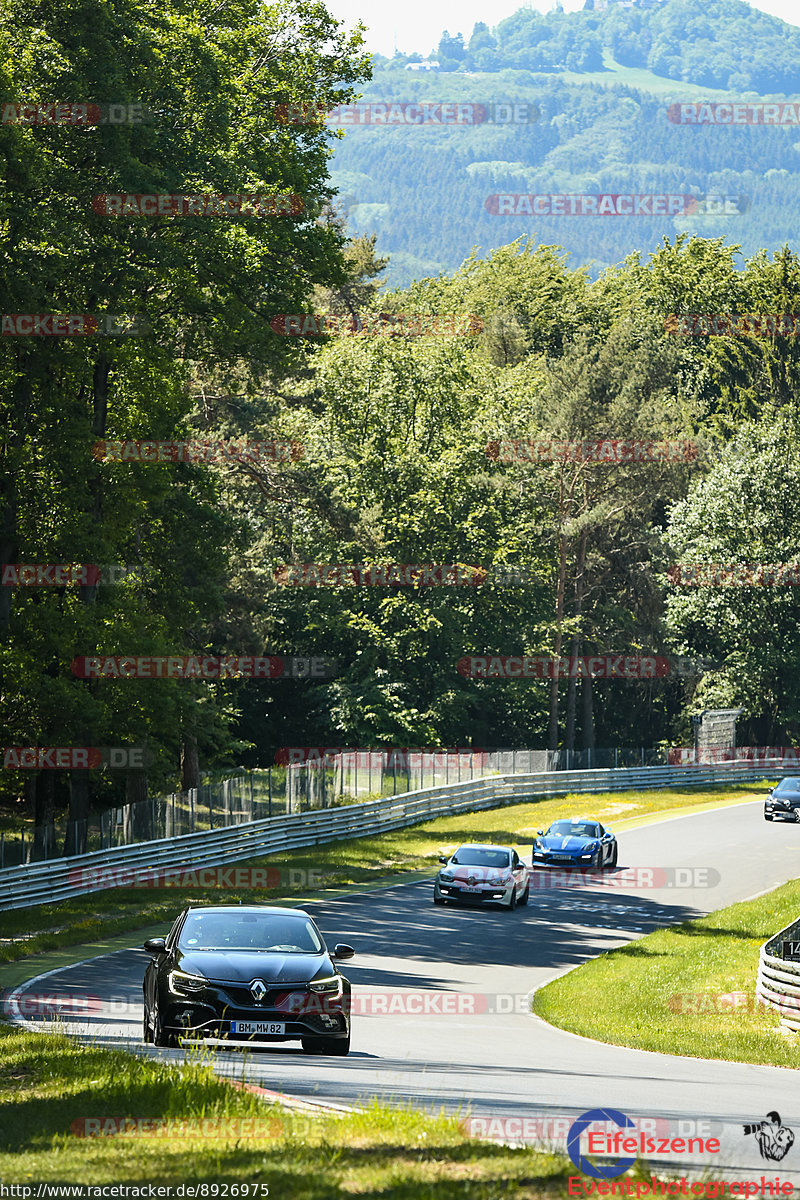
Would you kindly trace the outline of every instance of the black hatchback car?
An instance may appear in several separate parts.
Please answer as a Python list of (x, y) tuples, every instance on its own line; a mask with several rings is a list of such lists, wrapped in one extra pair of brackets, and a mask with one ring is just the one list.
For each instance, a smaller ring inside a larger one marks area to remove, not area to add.
[(769, 792), (764, 804), (764, 818), (768, 821), (779, 818), (795, 821), (800, 820), (800, 777), (788, 777), (779, 782), (777, 786)]
[(159, 1046), (177, 1046), (179, 1039), (203, 1039), (223, 1045), (245, 1043), (252, 1046), (300, 1039), (304, 1052), (346, 1056), (350, 1047), (350, 982), (338, 970), (333, 959), (350, 959), (355, 953), (352, 947), (338, 943), (331, 954), (312, 918), (300, 909), (239, 905), (188, 908), (180, 915), (166, 939), (150, 938), (143, 947), (153, 958), (145, 970), (143, 1040)]

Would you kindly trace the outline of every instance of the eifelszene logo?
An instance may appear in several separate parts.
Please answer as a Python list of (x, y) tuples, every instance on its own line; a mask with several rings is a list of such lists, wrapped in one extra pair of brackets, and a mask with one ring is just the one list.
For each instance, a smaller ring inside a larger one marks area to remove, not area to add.
[[(719, 1138), (695, 1137), (652, 1136), (640, 1129), (637, 1122), (619, 1111), (610, 1108), (590, 1110), (584, 1113), (571, 1125), (567, 1139), (567, 1153), (579, 1171), (592, 1178), (607, 1180), (621, 1175), (635, 1163), (637, 1156), (694, 1153), (719, 1154), (721, 1144)], [(616, 1156), (616, 1161), (597, 1165), (581, 1149), (581, 1136), (587, 1137), (589, 1155)], [(623, 1158), (617, 1157), (622, 1153), (634, 1156)]]
[(757, 1123), (743, 1125), (744, 1135), (755, 1134), (759, 1149), (762, 1158), (769, 1161), (781, 1161), (788, 1152), (795, 1140), (792, 1130), (782, 1124), (779, 1112), (772, 1111), (767, 1114), (767, 1119)]

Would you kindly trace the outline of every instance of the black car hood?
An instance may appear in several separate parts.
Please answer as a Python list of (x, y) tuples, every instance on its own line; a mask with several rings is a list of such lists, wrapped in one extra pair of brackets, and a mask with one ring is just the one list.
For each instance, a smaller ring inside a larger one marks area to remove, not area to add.
[(287, 983), (302, 982), (334, 974), (336, 969), (327, 954), (309, 954), (256, 951), (221, 951), (178, 951), (176, 958), (176, 966), (186, 973), (203, 976), (208, 979), (249, 984), (254, 978), (260, 978), (266, 983)]

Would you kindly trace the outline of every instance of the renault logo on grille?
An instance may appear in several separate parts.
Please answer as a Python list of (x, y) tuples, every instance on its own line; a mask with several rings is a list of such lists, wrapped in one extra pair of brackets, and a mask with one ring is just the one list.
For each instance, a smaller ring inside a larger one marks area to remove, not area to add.
[(250, 986), (250, 991), (254, 999), (257, 1003), (261, 1003), (267, 993), (267, 988), (263, 980), (259, 979), (255, 979)]

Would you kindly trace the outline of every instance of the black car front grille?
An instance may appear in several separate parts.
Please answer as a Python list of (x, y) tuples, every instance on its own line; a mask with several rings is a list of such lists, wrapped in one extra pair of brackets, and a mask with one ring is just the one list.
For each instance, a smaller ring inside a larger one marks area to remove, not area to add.
[(276, 1001), (290, 991), (297, 991), (306, 990), (304, 985), (273, 987), (268, 990), (261, 1000), (256, 1001), (252, 994), (248, 985), (238, 984), (219, 983), (212, 985), (227, 998), (229, 1003), (238, 1008), (274, 1008)]

